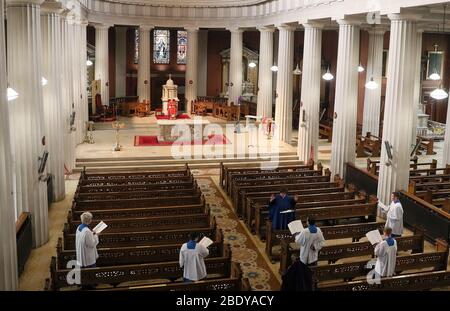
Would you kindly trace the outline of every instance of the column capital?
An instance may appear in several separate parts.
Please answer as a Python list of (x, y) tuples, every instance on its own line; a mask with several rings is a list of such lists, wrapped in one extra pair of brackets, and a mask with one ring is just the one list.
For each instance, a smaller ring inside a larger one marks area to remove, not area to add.
[(388, 28), (383, 26), (374, 26), (376, 27), (366, 28), (367, 32), (371, 35), (384, 35), (387, 30), (388, 32)]
[(195, 26), (188, 26), (184, 27), (185, 30), (189, 32), (197, 32), (199, 31), (199, 27)]
[(228, 27), (227, 30), (228, 30), (232, 33), (243, 33), (244, 31), (244, 30), (238, 27)]
[(6, 0), (6, 3), (7, 7), (12, 6), (28, 5), (29, 4), (40, 5), (45, 1), (43, 0)]
[(363, 22), (361, 19), (357, 18), (356, 18), (345, 17), (341, 19), (337, 19), (336, 21), (340, 27), (342, 25), (345, 25), (360, 26)]
[(82, 19), (80, 20), (79, 21), (80, 25), (83, 26), (88, 26), (89, 22), (87, 19)]
[(280, 25), (276, 25), (276, 28), (281, 31), (281, 30), (286, 31), (295, 31), (297, 27), (293, 25), (287, 24), (278, 24)]
[(152, 25), (139, 25), (139, 30), (142, 31), (150, 31), (155, 27)]
[(106, 29), (107, 30), (115, 25), (109, 24), (95, 24), (94, 27), (97, 31), (97, 29), (100, 30)]
[(324, 24), (320, 22), (312, 21), (308, 21), (306, 22), (300, 24), (305, 28), (303, 29), (322, 29), (324, 28)]
[(258, 26), (257, 29), (258, 30), (261, 32), (274, 32), (276, 28), (272, 26)]
[(41, 15), (52, 14), (52, 13), (57, 14), (61, 14), (64, 10), (64, 8), (61, 2), (51, 1), (45, 1), (41, 6)]
[(388, 18), (392, 21), (403, 21), (418, 22), (422, 20), (423, 15), (421, 14), (410, 12), (404, 12), (400, 13), (388, 14)]

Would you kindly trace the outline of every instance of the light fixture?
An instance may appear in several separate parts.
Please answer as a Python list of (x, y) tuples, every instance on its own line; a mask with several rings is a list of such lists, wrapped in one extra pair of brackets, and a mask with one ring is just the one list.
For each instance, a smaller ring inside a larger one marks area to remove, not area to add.
[(361, 62), (358, 67), (358, 72), (364, 72), (365, 68), (361, 65)]
[(439, 80), (441, 79), (440, 75), (435, 71), (435, 72), (431, 74), (428, 78), (431, 80), (435, 80), (433, 81)]
[(13, 88), (9, 87), (7, 89), (7, 100), (10, 101), (17, 99), (19, 96), (19, 95)]
[(253, 68), (255, 68), (257, 66), (255, 62), (251, 61), (248, 65), (248, 67)]
[(433, 99), (440, 100), (446, 99), (448, 97), (448, 93), (443, 89), (441, 85), (439, 85), (439, 87), (431, 92), (430, 95)]
[(301, 75), (302, 73), (303, 72), (299, 69), (298, 62), (295, 69), (293, 72), (294, 75)]
[(92, 66), (93, 64), (93, 63), (89, 58), (86, 62), (87, 67), (88, 66)]
[(278, 66), (274, 65), (270, 68), (271, 71), (276, 72), (278, 71)]
[(374, 81), (373, 77), (371, 77), (370, 81), (365, 84), (365, 86), (366, 88), (371, 90), (376, 89), (378, 88), (378, 84)]
[(42, 77), (41, 82), (42, 86), (44, 86), (48, 84), (48, 80), (44, 77)]
[(328, 66), (327, 72), (321, 77), (325, 80), (328, 81), (329, 81), (333, 79), (334, 78), (333, 73), (332, 75)]

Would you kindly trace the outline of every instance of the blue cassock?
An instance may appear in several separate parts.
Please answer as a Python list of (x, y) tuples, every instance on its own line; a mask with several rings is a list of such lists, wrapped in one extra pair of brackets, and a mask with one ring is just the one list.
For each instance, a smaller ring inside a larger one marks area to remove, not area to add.
[(295, 212), (289, 213), (280, 214), (280, 212), (287, 210), (294, 209), (296, 203), (294, 199), (287, 195), (283, 198), (281, 195), (277, 194), (272, 202), (269, 203), (269, 218), (272, 222), (273, 229), (278, 230), (283, 230), (288, 228), (286, 225), (295, 219)]

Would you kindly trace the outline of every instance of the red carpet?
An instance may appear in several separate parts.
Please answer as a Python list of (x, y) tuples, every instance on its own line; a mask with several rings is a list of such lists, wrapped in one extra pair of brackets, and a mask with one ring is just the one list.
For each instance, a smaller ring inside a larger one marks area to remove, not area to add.
[[(156, 115), (156, 119), (161, 120), (167, 120), (171, 118), (167, 115)], [(176, 119), (190, 119), (190, 117), (186, 114), (182, 114), (178, 115)]]
[[(159, 142), (157, 136), (135, 136), (134, 142), (134, 146), (170, 146), (174, 143), (170, 142)], [(231, 142), (227, 139), (225, 135), (211, 135), (208, 139), (201, 142), (199, 141), (183, 142), (184, 145), (190, 144), (191, 145), (201, 145), (199, 144), (208, 145), (221, 145), (230, 144)]]

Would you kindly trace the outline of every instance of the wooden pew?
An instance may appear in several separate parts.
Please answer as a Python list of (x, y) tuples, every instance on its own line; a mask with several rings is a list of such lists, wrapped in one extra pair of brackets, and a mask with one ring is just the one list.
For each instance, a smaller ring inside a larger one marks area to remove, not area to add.
[[(235, 262), (231, 262), (231, 268), (230, 277), (224, 278), (210, 279), (202, 280), (190, 283), (180, 282), (174, 282), (170, 283), (132, 286), (119, 286), (115, 288), (101, 289), (95, 291), (124, 291), (122, 290), (131, 291), (251, 291), (251, 287), (248, 279), (243, 277), (242, 271), (239, 264)], [(48, 279), (48, 288), (50, 285), (50, 279)]]
[(367, 152), (373, 157), (379, 157), (381, 152), (381, 138), (377, 136), (371, 135), (371, 133), (367, 132), (366, 136), (363, 137), (362, 135), (357, 137), (356, 142), (356, 151), (357, 157), (367, 157), (366, 152)]
[[(346, 244), (324, 246), (319, 252), (319, 261), (337, 262), (338, 259), (365, 256), (373, 256), (374, 248), (367, 240), (363, 242), (357, 242)], [(423, 253), (424, 245), (424, 235), (422, 233), (411, 236), (405, 236), (396, 238), (398, 249), (398, 251), (412, 251), (412, 253)], [(298, 245), (282, 239), (281, 244), (280, 273), (283, 275), (292, 262), (292, 257), (294, 254), (298, 257), (300, 249)]]
[(420, 139), (419, 151), (418, 149), (416, 154), (420, 154), (420, 151), (425, 151), (426, 155), (433, 155), (437, 153), (435, 152), (434, 151), (434, 139), (432, 138), (427, 138), (422, 136), (418, 136), (417, 138), (417, 142), (419, 142)]
[[(448, 259), (448, 245), (445, 241), (441, 240), (436, 242), (436, 252), (415, 254), (404, 256), (397, 256), (395, 272), (398, 274), (405, 271), (418, 269), (431, 268), (436, 271), (447, 269)], [(358, 277), (366, 276), (372, 268), (367, 268), (367, 260), (360, 260), (347, 263), (334, 264), (311, 267), (316, 284), (325, 281), (341, 279), (345, 281)]]
[[(213, 240), (216, 239), (219, 233), (214, 216), (211, 219), (211, 225), (208, 227), (202, 227), (196, 228), (194, 227), (182, 229), (158, 230), (126, 232), (110, 233), (106, 229), (99, 237), (99, 244), (103, 247), (112, 247), (145, 246), (154, 245), (181, 244), (189, 240), (189, 234), (192, 232), (198, 232), (201, 237), (207, 236)], [(64, 246), (65, 249), (75, 249), (75, 231), (70, 231), (67, 222), (64, 226), (63, 234)]]
[[(367, 223), (362, 223), (341, 225), (327, 226), (320, 227), (325, 239), (328, 240), (337, 239), (352, 238), (353, 242), (358, 241), (362, 237), (364, 237), (367, 232), (377, 229), (381, 231), (384, 227), (384, 222), (371, 222)], [(280, 245), (282, 239), (294, 243), (294, 238), (289, 230), (274, 230), (272, 227), (272, 223), (268, 218), (266, 221), (266, 243), (265, 252), (271, 261), (278, 260), (280, 259), (280, 255), (275, 255), (273, 252), (273, 247)]]
[(72, 210), (82, 211), (87, 211), (93, 209), (97, 210), (104, 209), (124, 209), (143, 208), (156, 207), (173, 206), (186, 205), (203, 204), (204, 199), (203, 195), (200, 195), (200, 190), (197, 195), (185, 196), (180, 196), (176, 198), (165, 198), (163, 201), (160, 197), (154, 198), (134, 199), (112, 200), (98, 200), (84, 201), (78, 202), (74, 201), (72, 205)]
[(331, 142), (332, 140), (332, 123), (331, 125), (327, 125), (322, 123), (319, 123), (319, 134), (321, 138), (326, 138), (328, 142)]
[[(105, 247), (101, 244), (99, 244), (98, 253), (99, 257), (96, 262), (97, 267), (101, 267), (115, 265), (133, 264), (170, 261), (175, 261), (179, 259), (179, 254), (181, 243), (174, 243), (176, 244), (155, 245), (116, 247)], [(65, 269), (69, 260), (76, 260), (76, 254), (75, 249), (70, 249), (64, 248), (62, 238), (59, 237), (57, 247), (57, 257), (58, 269)], [(220, 257), (223, 253), (223, 236), (222, 232), (219, 228), (213, 239), (214, 243), (208, 247), (209, 253), (209, 258)]]
[(197, 188), (192, 185), (190, 188), (184, 189), (167, 190), (145, 191), (129, 191), (125, 192), (87, 193), (75, 193), (74, 198), (76, 202), (90, 201), (113, 200), (136, 199), (154, 198), (157, 197), (163, 200), (166, 198), (174, 198), (180, 196), (187, 196), (199, 194), (201, 192), (199, 188)]
[[(322, 207), (318, 207), (301, 209), (296, 209), (295, 214), (295, 219), (305, 219), (310, 216), (314, 217), (318, 221), (324, 221), (326, 220), (336, 222), (337, 220), (355, 218), (362, 218), (367, 219), (368, 222), (372, 222), (376, 221), (377, 209), (377, 202), (372, 202), (368, 203), (332, 206)], [(263, 242), (266, 235), (266, 219), (258, 215), (264, 214), (259, 211), (266, 208), (264, 206), (256, 205), (256, 211), (255, 228), (258, 236)]]
[(103, 173), (91, 173), (86, 171), (86, 167), (84, 167), (80, 175), (80, 180), (84, 181), (87, 180), (94, 180), (101, 181), (123, 179), (151, 179), (159, 177), (173, 177), (190, 176), (191, 172), (187, 164), (181, 168), (170, 170), (141, 171), (139, 172), (125, 172)]
[(133, 179), (125, 178), (121, 178), (102, 180), (86, 180), (80, 179), (79, 186), (102, 186), (123, 185), (140, 185), (144, 184), (148, 185), (159, 184), (159, 185), (164, 184), (181, 183), (185, 182), (194, 181), (193, 176), (170, 177), (166, 177), (162, 177), (148, 178), (131, 178)]
[[(178, 261), (169, 261), (153, 263), (130, 264), (126, 265), (89, 268), (80, 269), (81, 285), (111, 284), (116, 285), (124, 282), (144, 280), (163, 279), (177, 279), (182, 277), (183, 271)], [(208, 274), (226, 277), (230, 275), (231, 269), (231, 252), (228, 244), (224, 244), (222, 257), (212, 258), (205, 258), (205, 264)], [(71, 269), (58, 269), (57, 257), (52, 257), (50, 269), (51, 273), (51, 289), (56, 290), (68, 286), (66, 278)]]
[[(170, 229), (182, 229), (192, 227), (190, 228), (210, 227), (210, 214), (208, 209), (206, 213), (185, 215), (177, 216), (155, 217), (131, 218), (117, 219), (109, 219), (107, 224), (108, 226), (107, 231), (111, 233), (142, 231)], [(74, 232), (81, 223), (79, 220), (68, 219), (68, 229)], [(97, 225), (100, 220), (93, 219), (92, 226)]]
[[(418, 159), (419, 158), (415, 157), (411, 159), (410, 160), (410, 169), (414, 170), (418, 169), (419, 166), (429, 166), (430, 169), (438, 167), (437, 166), (437, 161), (438, 160), (434, 159), (430, 162), (426, 162), (418, 163)], [(373, 160), (369, 158), (367, 158), (367, 171), (375, 175), (378, 175), (379, 171), (379, 167), (380, 161), (378, 160)]]
[(78, 185), (75, 193), (84, 193), (82, 194), (91, 193), (107, 193), (134, 192), (139, 191), (144, 192), (153, 191), (168, 190), (187, 189), (192, 187), (197, 188), (198, 186), (196, 181), (192, 178), (187, 181), (173, 183), (155, 184), (145, 184), (147, 183), (128, 185), (110, 185), (102, 186), (98, 185), (94, 186), (82, 186)]
[(318, 286), (317, 290), (322, 291), (381, 291), (408, 290), (412, 291), (423, 290), (448, 286), (450, 285), (450, 271), (434, 271), (430, 272), (417, 273), (406, 275), (402, 275), (384, 278), (381, 280), (380, 284), (370, 284), (365, 280), (355, 281), (340, 283), (322, 284)]

